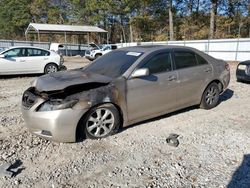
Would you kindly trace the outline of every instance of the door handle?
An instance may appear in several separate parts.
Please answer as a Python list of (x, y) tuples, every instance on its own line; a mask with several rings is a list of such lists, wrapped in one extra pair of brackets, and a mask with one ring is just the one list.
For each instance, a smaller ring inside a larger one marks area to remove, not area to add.
[(24, 60), (20, 60), (20, 62), (27, 62)]
[(211, 72), (213, 70), (211, 68), (207, 68), (203, 71), (207, 72)]
[(173, 81), (177, 79), (177, 77), (173, 75), (171, 76), (169, 76), (167, 80), (169, 81)]
[(48, 58), (44, 58), (44, 60), (48, 60)]

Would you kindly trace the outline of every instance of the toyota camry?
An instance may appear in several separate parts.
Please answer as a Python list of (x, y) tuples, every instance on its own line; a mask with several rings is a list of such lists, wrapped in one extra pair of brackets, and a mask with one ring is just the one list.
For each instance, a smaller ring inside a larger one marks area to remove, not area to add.
[(219, 96), (228, 86), (230, 79), (230, 74), (229, 65), (225, 62), (214, 58), (204, 53), (192, 48), (175, 46), (139, 46), (118, 49), (107, 54), (99, 58), (84, 68), (54, 73), (42, 76), (33, 81), (30, 88), (25, 91), (22, 98), (22, 112), (26, 125), (30, 132), (44, 138), (55, 141), (62, 142), (74, 142), (79, 138), (83, 137), (96, 139), (105, 137), (114, 134), (122, 127), (128, 126), (135, 123), (194, 105), (199, 105), (201, 108), (208, 109), (214, 108), (219, 102)]

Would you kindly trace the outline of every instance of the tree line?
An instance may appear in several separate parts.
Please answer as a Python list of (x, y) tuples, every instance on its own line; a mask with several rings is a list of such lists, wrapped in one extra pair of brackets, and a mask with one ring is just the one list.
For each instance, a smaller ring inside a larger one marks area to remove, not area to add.
[[(85, 25), (95, 25), (109, 31), (109, 42), (113, 43), (120, 42), (160, 41), (173, 40), (210, 39), (223, 38), (250, 37), (250, 0), (141, 0), (137, 1), (133, 0), (0, 0), (0, 39), (25, 39), (24, 32), (30, 22), (39, 23), (64, 24)], [(45, 36), (43, 40), (49, 40)], [(98, 36), (92, 35), (94, 39)], [(52, 40), (54, 36), (50, 36)]]

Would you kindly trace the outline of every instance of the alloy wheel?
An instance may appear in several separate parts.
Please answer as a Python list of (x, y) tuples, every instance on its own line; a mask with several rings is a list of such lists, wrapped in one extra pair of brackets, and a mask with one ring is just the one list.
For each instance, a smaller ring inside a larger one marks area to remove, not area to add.
[(54, 65), (49, 65), (46, 67), (46, 71), (48, 75), (49, 74), (52, 73), (57, 72), (57, 67)]
[(103, 137), (111, 132), (114, 126), (115, 122), (114, 114), (108, 109), (106, 108), (98, 108), (92, 113), (90, 115), (87, 120), (86, 124), (86, 128), (89, 134), (95, 137)]
[(212, 105), (218, 101), (219, 97), (218, 89), (216, 87), (212, 86), (210, 86), (207, 91), (206, 93), (205, 100), (207, 104), (208, 105)]

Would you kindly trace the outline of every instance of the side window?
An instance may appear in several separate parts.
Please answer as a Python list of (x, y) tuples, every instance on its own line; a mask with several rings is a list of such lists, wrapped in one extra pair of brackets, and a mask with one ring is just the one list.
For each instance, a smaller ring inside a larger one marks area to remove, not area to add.
[(27, 51), (27, 56), (47, 56), (51, 54), (47, 51), (33, 48), (28, 48)]
[(197, 65), (195, 54), (191, 52), (174, 52), (174, 56), (176, 68), (177, 69), (192, 67)]
[(5, 56), (9, 58), (16, 57), (23, 57), (24, 55), (24, 49), (20, 48), (14, 48), (16, 49), (12, 49), (4, 53)]
[(50, 52), (49, 51), (41, 50), (42, 51), (41, 55), (44, 56), (49, 56), (50, 54)]
[(33, 56), (33, 49), (26, 49), (27, 51), (27, 56)]
[(171, 71), (172, 70), (171, 61), (170, 53), (168, 52), (164, 53), (162, 53), (158, 54), (151, 58), (148, 62), (144, 64), (141, 68), (147, 68), (149, 69), (149, 73), (152, 74), (163, 72)]
[(204, 59), (204, 58), (197, 54), (196, 53), (196, 58), (199, 66), (200, 65), (204, 65), (209, 63)]

